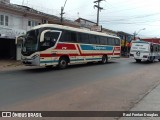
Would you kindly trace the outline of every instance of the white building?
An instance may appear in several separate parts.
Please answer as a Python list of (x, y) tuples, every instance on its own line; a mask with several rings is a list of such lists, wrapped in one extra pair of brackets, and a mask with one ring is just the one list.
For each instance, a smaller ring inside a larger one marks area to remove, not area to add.
[(75, 21), (79, 23), (80, 23), (81, 27), (81, 28), (85, 28), (89, 30), (100, 31), (102, 32), (110, 35), (117, 36), (117, 32), (115, 31), (104, 28), (101, 27), (103, 26), (97, 26), (97, 23), (94, 22), (83, 18), (79, 18)]
[[(16, 36), (18, 36), (24, 34), (34, 26), (38, 25), (39, 24), (46, 23), (51, 20), (52, 21), (57, 21), (58, 19), (58, 17), (49, 15), (44, 13), (39, 12), (35, 10), (25, 6), (10, 4), (10, 0), (0, 0), (0, 59), (8, 58), (11, 59), (15, 59), (20, 60), (21, 56), (20, 51), (21, 53), (21, 46), (19, 45), (16, 46), (15, 44), (15, 40)], [(52, 23), (51, 21), (50, 23)]]
[[(22, 34), (24, 34), (34, 26), (38, 25), (39, 24), (47, 23), (56, 24), (60, 24), (60, 18), (56, 16), (47, 14), (33, 9), (29, 7), (25, 6), (18, 5), (12, 4), (11, 5), (10, 0), (0, 0), (0, 59), (8, 58), (11, 59), (15, 59), (20, 60), (21, 58), (21, 45), (15, 45), (15, 40), (16, 36), (18, 36)], [(74, 27), (79, 27), (79, 24), (75, 22), (67, 20), (64, 20), (62, 24)]]

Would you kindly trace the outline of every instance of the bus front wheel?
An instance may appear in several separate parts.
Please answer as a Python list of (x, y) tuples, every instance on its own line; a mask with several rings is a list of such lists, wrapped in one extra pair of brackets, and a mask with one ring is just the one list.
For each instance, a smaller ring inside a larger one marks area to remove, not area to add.
[(108, 57), (105, 55), (102, 56), (102, 61), (100, 61), (104, 64), (106, 64), (108, 61)]
[(63, 57), (59, 59), (59, 63), (58, 66), (60, 69), (64, 69), (68, 66), (68, 62), (66, 58), (64, 57)]

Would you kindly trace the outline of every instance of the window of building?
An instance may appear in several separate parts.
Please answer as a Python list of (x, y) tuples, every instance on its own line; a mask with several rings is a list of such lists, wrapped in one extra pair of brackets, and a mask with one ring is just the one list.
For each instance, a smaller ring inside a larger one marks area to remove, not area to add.
[(28, 26), (31, 26), (31, 21), (28, 21)]
[(33, 20), (29, 20), (28, 22), (28, 26), (29, 26), (33, 27), (38, 25), (38, 22)]
[(8, 26), (9, 22), (9, 17), (4, 15), (0, 15), (0, 25)]
[(0, 15), (0, 25), (4, 25), (4, 15)]
[(7, 16), (5, 16), (5, 26), (8, 26), (9, 25), (8, 21), (9, 23), (9, 17)]

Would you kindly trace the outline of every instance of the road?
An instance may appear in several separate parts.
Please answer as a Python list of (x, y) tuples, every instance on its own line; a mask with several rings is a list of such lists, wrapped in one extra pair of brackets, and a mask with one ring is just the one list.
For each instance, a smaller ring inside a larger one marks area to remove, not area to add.
[(135, 63), (135, 61), (131, 59), (126, 58), (122, 58), (117, 60), (112, 61), (105, 65), (99, 64), (85, 65), (87, 64), (79, 65), (69, 66), (69, 68), (62, 70), (39, 68), (34, 68), (14, 70), (0, 72), (0, 110), (16, 110), (23, 111), (21, 110), (36, 111), (67, 111), (118, 111), (125, 111), (129, 110), (136, 104), (143, 99), (143, 97), (147, 95), (149, 90), (150, 91), (155, 88), (160, 82), (159, 76), (160, 66), (160, 62), (148, 63)]

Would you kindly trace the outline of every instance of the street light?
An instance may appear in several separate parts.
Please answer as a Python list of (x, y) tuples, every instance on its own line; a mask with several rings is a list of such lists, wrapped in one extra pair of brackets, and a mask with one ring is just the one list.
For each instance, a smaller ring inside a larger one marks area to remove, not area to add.
[(134, 35), (134, 40), (135, 40), (137, 35), (139, 35), (137, 34), (141, 32), (139, 31), (145, 30), (147, 28), (142, 28), (144, 29), (141, 29), (137, 32), (135, 30)]

